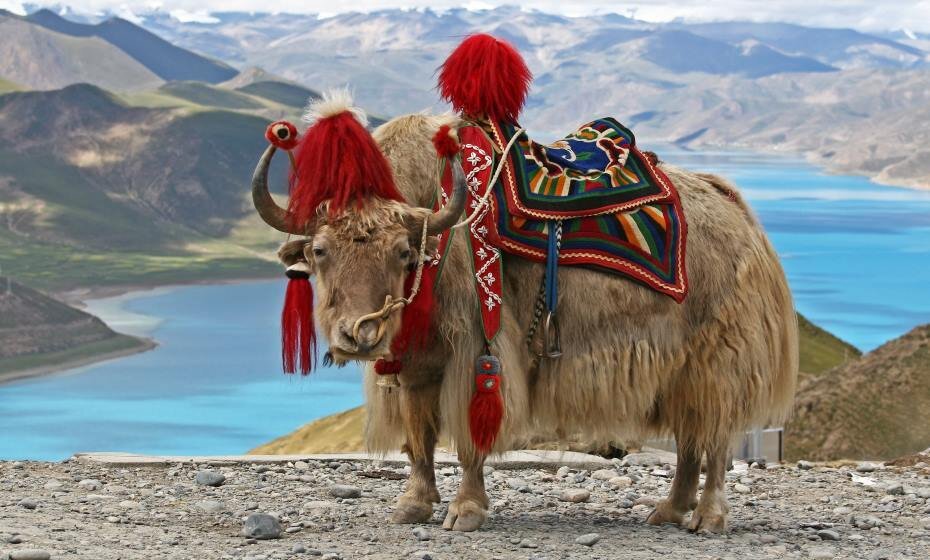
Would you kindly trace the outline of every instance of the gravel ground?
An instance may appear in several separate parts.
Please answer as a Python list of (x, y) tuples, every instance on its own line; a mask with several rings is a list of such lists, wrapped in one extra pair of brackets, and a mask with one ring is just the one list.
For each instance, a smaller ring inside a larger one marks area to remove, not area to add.
[(476, 533), (444, 532), (440, 522), (461, 478), (457, 467), (439, 467), (438, 482), (443, 499), (429, 525), (391, 525), (387, 520), (406, 477), (406, 468), (372, 462), (309, 461), (275, 465), (240, 464), (229, 466), (189, 465), (121, 468), (74, 461), (62, 463), (0, 462), (0, 559), (216, 559), (489, 558), (733, 558), (803, 558), (930, 559), (930, 468), (924, 464), (903, 468), (864, 464), (837, 468), (808, 464), (751, 468), (739, 461), (727, 476), (731, 508), (729, 533), (722, 536), (697, 536), (674, 526), (654, 527), (643, 524), (654, 501), (666, 495), (674, 468), (646, 455), (592, 473), (553, 465), (552, 470), (486, 470), (492, 508), (487, 524)]

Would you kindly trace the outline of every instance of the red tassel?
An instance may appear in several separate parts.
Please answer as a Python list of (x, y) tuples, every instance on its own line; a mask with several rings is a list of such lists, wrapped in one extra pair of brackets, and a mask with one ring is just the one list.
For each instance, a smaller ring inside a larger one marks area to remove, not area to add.
[(450, 125), (442, 125), (433, 137), (432, 141), (439, 157), (452, 158), (459, 152), (459, 144), (452, 131)]
[(496, 121), (516, 123), (526, 98), (532, 75), (518, 51), (507, 42), (486, 34), (476, 34), (465, 39), (451, 54), (442, 65), (438, 84), (441, 96), (452, 104), (455, 109), (470, 117), (487, 117)]
[[(394, 356), (402, 356), (409, 351), (416, 351), (425, 349), (429, 343), (432, 324), (432, 317), (434, 306), (434, 284), (438, 268), (427, 264), (424, 268), (419, 291), (411, 303), (403, 308), (401, 318), (401, 325), (397, 334), (392, 341), (391, 349)], [(415, 272), (410, 272), (405, 280), (405, 294), (409, 295), (415, 276)]]
[(308, 375), (317, 360), (316, 335), (313, 314), (313, 295), (312, 288), (307, 274), (295, 274), (288, 283), (281, 320), (282, 352), (283, 368), (285, 373), (294, 373), (299, 370), (302, 375)]
[(476, 390), (469, 406), (469, 423), (471, 439), (477, 450), (482, 453), (490, 452), (497, 438), (503, 418), (504, 406), (500, 391), (500, 363), (496, 357), (486, 355), (478, 358), (476, 377)]

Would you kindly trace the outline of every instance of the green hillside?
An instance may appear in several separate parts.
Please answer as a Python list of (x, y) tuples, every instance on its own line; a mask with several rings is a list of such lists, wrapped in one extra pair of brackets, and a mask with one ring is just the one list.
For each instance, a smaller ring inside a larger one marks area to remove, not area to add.
[(856, 358), (860, 356), (861, 352), (853, 346), (812, 323), (803, 316), (798, 313), (800, 368), (802, 379), (811, 374), (818, 374)]
[(309, 99), (321, 96), (318, 92), (293, 84), (277, 81), (257, 81), (242, 87), (236, 88), (236, 91), (263, 98), (284, 105), (297, 108), (302, 108), (307, 105)]
[(21, 90), (22, 88), (13, 82), (0, 77), (0, 94)]
[(264, 106), (248, 96), (232, 91), (197, 82), (183, 81), (185, 82), (171, 82), (164, 85), (157, 91), (198, 105), (222, 109), (239, 110), (251, 110), (260, 109)]

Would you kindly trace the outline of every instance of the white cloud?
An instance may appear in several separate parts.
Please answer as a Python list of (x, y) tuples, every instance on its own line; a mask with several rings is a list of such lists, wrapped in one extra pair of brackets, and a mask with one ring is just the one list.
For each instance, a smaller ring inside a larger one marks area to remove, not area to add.
[[(779, 21), (826, 27), (849, 27), (867, 31), (905, 29), (930, 32), (930, 0), (833, 0), (818, 2), (807, 0), (773, 0), (766, 2), (755, 0), (633, 0), (622, 2), (610, 0), (356, 0), (350, 3), (327, 0), (306, 0), (296, 3), (291, 0), (154, 0), (39, 0), (33, 0), (28, 4), (69, 5), (82, 12), (89, 13), (105, 12), (135, 14), (149, 12), (156, 4), (162, 11), (201, 18), (212, 11), (334, 13), (350, 11), (369, 11), (391, 8), (431, 8), (439, 10), (462, 6), (473, 9), (518, 3), (521, 7), (574, 16), (613, 12), (657, 22), (681, 18), (692, 21), (736, 20)], [(22, 13), (22, 4), (17, 0), (0, 0), (0, 7)]]

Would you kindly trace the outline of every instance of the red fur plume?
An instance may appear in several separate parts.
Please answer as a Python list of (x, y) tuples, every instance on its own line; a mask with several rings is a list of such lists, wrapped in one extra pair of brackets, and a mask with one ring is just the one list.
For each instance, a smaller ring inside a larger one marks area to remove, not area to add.
[(454, 132), (449, 125), (442, 125), (433, 137), (432, 141), (439, 157), (452, 158), (459, 152), (459, 144)]
[(287, 150), (291, 150), (297, 145), (298, 139), (298, 135), (296, 127), (288, 121), (277, 121), (270, 124), (266, 129), (265, 136), (268, 141), (280, 149)]
[(518, 51), (507, 42), (486, 34), (476, 34), (465, 39), (451, 54), (441, 66), (438, 86), (441, 96), (453, 105), (454, 109), (472, 117), (487, 117), (496, 121), (515, 123), (524, 104), (532, 78), (532, 74)]
[(300, 227), (314, 217), (320, 204), (329, 200), (329, 211), (332, 216), (343, 211), (353, 202), (358, 206), (367, 198), (374, 197), (400, 201), (404, 200), (395, 185), (390, 165), (373, 138), (358, 118), (359, 111), (351, 107), (349, 98), (335, 94), (310, 107), (310, 117), (318, 120), (304, 133), (297, 146), (295, 175), (292, 179), (291, 195), (288, 209)]

